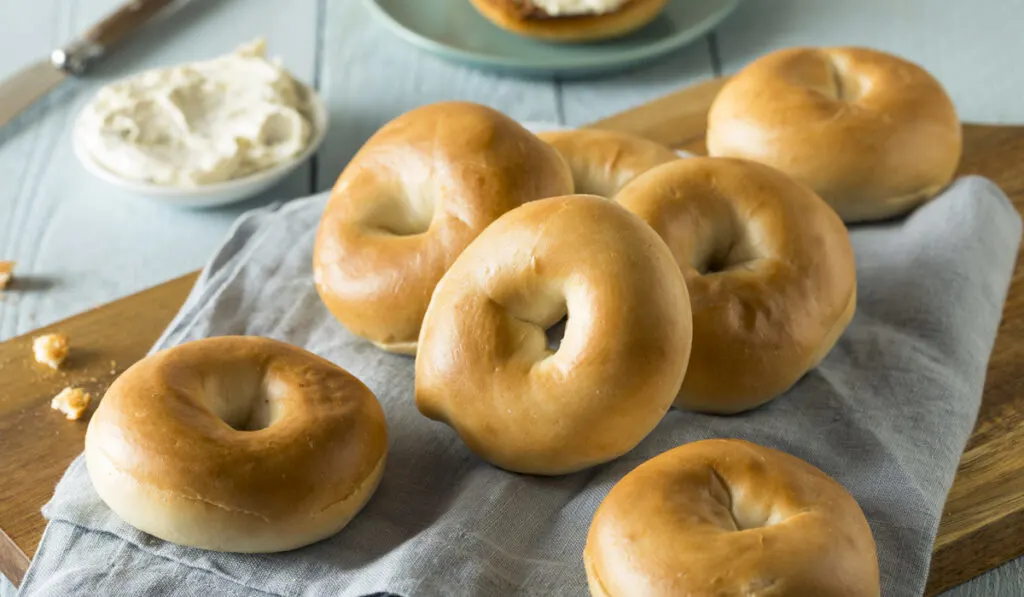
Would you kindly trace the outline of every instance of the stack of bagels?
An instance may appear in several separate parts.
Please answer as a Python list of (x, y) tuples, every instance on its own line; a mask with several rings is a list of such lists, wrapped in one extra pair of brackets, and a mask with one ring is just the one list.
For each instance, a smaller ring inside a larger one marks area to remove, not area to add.
[[(855, 314), (857, 290), (848, 223), (896, 217), (935, 195), (952, 180), (961, 151), (959, 121), (943, 88), (924, 70), (894, 56), (860, 48), (800, 49), (778, 51), (751, 64), (728, 82), (713, 103), (708, 119), (708, 157), (684, 158), (656, 143), (619, 132), (586, 130), (533, 134), (508, 117), (485, 106), (453, 101), (416, 108), (385, 125), (364, 145), (339, 177), (320, 223), (313, 256), (316, 289), (328, 309), (348, 330), (387, 351), (415, 356), (415, 402), (421, 414), (449, 425), (469, 449), (493, 465), (516, 473), (562, 475), (608, 462), (635, 448), (673, 408), (726, 415), (756, 408), (782, 395), (827, 356)], [(86, 454), (89, 471), (101, 496), (124, 520), (160, 537), (188, 545), (230, 551), (277, 551), (310, 543), (340, 530), (371, 496), (383, 472), (387, 441), (383, 413), (373, 394), (349, 373), (296, 347), (263, 338), (206, 339), (157, 353), (132, 367), (111, 387), (88, 428)], [(792, 456), (739, 440), (709, 440), (677, 447), (646, 462), (620, 481), (596, 511), (583, 559), (593, 596), (764, 594), (768, 595), (879, 596), (878, 564), (870, 527), (852, 496), (827, 474)], [(275, 470), (275, 485), (246, 476), (255, 460)], [(187, 453), (167, 459), (171, 442)], [(290, 446), (298, 430), (311, 440)]]

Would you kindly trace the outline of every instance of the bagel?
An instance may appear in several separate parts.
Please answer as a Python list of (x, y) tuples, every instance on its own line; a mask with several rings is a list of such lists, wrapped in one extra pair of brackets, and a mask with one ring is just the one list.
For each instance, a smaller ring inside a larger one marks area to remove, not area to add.
[(646, 172), (620, 191), (615, 200), (648, 222), (667, 242), (688, 284), (693, 320), (693, 350), (676, 407), (718, 414), (735, 413), (755, 407), (784, 392), (826, 356), (850, 321), (857, 305), (854, 255), (848, 233), (836, 213), (811, 191), (772, 168), (753, 162), (724, 158), (693, 158), (674, 161)]
[(150, 355), (129, 368), (110, 386), (89, 424), (85, 440), (85, 460), (92, 483), (102, 500), (123, 520), (148, 534), (182, 545), (227, 552), (276, 552), (308, 545), (340, 531), (368, 501), (382, 477), (387, 449), (387, 434), (384, 413), (372, 392), (353, 376), (329, 362), (299, 348), (270, 339), (254, 337), (216, 337), (187, 343)]
[(931, 198), (950, 183), (956, 171), (961, 153), (961, 126), (953, 105), (940, 83), (919, 66), (892, 55), (863, 48), (841, 47), (837, 48), (797, 48), (778, 51), (758, 59), (731, 78), (716, 97), (708, 115), (707, 144), (709, 155), (750, 159), (775, 167), (814, 190), (848, 222), (884, 219), (902, 214)]
[(616, 484), (598, 508), (589, 530), (583, 557), (591, 595), (598, 597), (761, 595), (776, 597), (879, 597), (880, 585), (876, 548), (869, 525), (856, 501), (841, 485), (815, 467), (789, 454), (738, 440), (704, 440), (672, 449), (640, 465)]
[(415, 109), (387, 124), (368, 140), (341, 174), (332, 191), (317, 232), (314, 250), (314, 277), (318, 293), (329, 311), (350, 331), (389, 351), (414, 355), (420, 326), (435, 285), (458, 255), (480, 231), (505, 212), (527, 201), (572, 193), (573, 185), (570, 169), (555, 150), (508, 117), (490, 108), (465, 102), (444, 102)]
[[(606, 12), (596, 12), (580, 6), (580, 1), (559, 2), (555, 0), (471, 0), (472, 4), (481, 15), (499, 27), (516, 34), (540, 39), (551, 42), (572, 42), (593, 41), (623, 36), (647, 24), (661, 14), (669, 0), (624, 0), (605, 2), (611, 8)], [(543, 7), (547, 4), (552, 8), (560, 4), (570, 5), (560, 14), (552, 14)]]
[(537, 135), (543, 140), (553, 146), (564, 158), (572, 171), (576, 193), (597, 195), (611, 198), (626, 184), (644, 172), (656, 166), (680, 158), (677, 154), (669, 148), (644, 138), (620, 132), (591, 129), (545, 132)]
[[(466, 249), (438, 285), (423, 323), (415, 372), (415, 402), (422, 414), (452, 426), (469, 449), (490, 463), (510, 471), (546, 475), (568, 473), (614, 459), (633, 448), (657, 425), (672, 404), (686, 369), (692, 335), (686, 285), (664, 242), (637, 217), (605, 198), (579, 195), (546, 199), (524, 205), (499, 218)], [(544, 331), (568, 316), (560, 347), (550, 350)]]

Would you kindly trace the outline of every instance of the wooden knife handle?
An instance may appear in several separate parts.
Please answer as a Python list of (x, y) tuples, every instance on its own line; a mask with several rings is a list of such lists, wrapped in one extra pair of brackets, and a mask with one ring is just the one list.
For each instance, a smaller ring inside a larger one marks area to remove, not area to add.
[(84, 33), (82, 37), (84, 41), (94, 44), (102, 49), (106, 49), (119, 42), (175, 0), (132, 0), (108, 16)]

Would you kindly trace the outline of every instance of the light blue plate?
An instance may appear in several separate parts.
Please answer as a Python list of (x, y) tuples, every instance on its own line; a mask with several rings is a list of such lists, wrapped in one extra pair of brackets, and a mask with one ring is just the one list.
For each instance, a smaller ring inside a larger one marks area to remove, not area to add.
[(696, 40), (718, 24), (739, 5), (740, 0), (671, 0), (662, 15), (643, 28), (625, 37), (604, 42), (581, 44), (561, 44), (547, 43), (514, 34), (501, 29), (477, 13), (468, 0), (364, 0), (370, 11), (400, 37), (416, 46), (450, 60), (486, 69), (536, 76), (582, 76), (626, 68), (655, 58)]

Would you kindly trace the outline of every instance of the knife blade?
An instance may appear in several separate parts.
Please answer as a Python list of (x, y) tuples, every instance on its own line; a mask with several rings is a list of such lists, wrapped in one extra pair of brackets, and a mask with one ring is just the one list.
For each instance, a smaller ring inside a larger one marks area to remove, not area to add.
[(62, 82), (69, 74), (53, 65), (48, 59), (22, 69), (0, 85), (0, 127), (5, 124), (37, 100)]
[(68, 77), (84, 73), (89, 66), (109, 49), (157, 14), (175, 0), (131, 0), (88, 30), (80, 38), (53, 52), (50, 58), (24, 68), (0, 84), (0, 128)]

